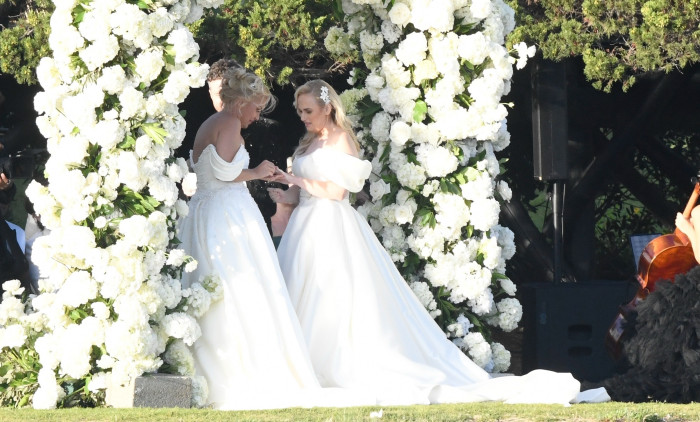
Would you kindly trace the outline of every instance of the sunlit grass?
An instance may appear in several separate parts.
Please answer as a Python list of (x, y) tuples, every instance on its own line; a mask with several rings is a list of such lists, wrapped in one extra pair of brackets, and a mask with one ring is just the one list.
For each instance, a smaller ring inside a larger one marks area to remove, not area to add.
[[(602, 421), (610, 422), (625, 421), (643, 421), (647, 422), (666, 421), (700, 421), (700, 404), (628, 403), (612, 402), (600, 404), (581, 404), (568, 407), (557, 405), (509, 405), (498, 403), (482, 403), (449, 405), (382, 407), (327, 408), (229, 412), (192, 409), (112, 409), (108, 408), (88, 409), (68, 409), (47, 411), (0, 409), (0, 421), (6, 422), (23, 421), (78, 421), (85, 422), (154, 421), (207, 421), (321, 421), (325, 422), (344, 421), (432, 421), (436, 422), (457, 421)], [(371, 418), (370, 414), (382, 410), (382, 418)]]

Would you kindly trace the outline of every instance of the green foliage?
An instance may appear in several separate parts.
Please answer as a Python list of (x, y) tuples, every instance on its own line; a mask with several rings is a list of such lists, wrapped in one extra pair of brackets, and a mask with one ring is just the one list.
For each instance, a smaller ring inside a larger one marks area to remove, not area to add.
[(28, 405), (31, 397), (38, 388), (38, 373), (41, 367), (36, 351), (28, 348), (4, 348), (0, 354), (2, 357), (2, 366), (0, 366), (0, 406), (5, 407), (23, 407)]
[[(674, 227), (661, 224), (658, 217), (640, 203), (624, 186), (611, 183), (606, 190), (597, 197), (595, 208), (595, 219), (597, 223), (595, 229), (596, 246), (595, 265), (596, 277), (603, 279), (622, 279), (636, 272), (629, 240), (629, 236), (635, 234), (664, 234), (673, 232)], [(668, 200), (678, 205), (678, 213), (682, 211), (692, 191), (692, 184), (680, 188), (675, 185), (664, 172), (655, 166), (646, 156), (638, 152), (634, 156), (634, 167), (642, 175), (645, 180), (656, 185), (660, 191), (666, 192)], [(668, 132), (664, 135), (663, 142), (672, 150), (692, 163), (700, 153), (700, 135), (693, 133)]]
[(507, 0), (516, 11), (518, 26), (509, 36), (509, 42), (514, 44), (520, 41), (535, 44), (545, 58), (559, 60), (574, 56), (581, 56), (585, 65), (584, 74), (596, 88), (609, 92), (615, 84), (620, 84), (624, 91), (634, 84), (637, 76), (650, 72), (668, 72), (700, 61), (700, 0)]
[(324, 48), (323, 41), (329, 28), (337, 24), (339, 20), (333, 10), (333, 2), (316, 0), (278, 0), (271, 2), (256, 0), (247, 1), (228, 0), (218, 9), (207, 12), (202, 21), (191, 27), (192, 31), (201, 47), (203, 56), (226, 57), (235, 58), (262, 77), (282, 85), (304, 78), (325, 77), (344, 70), (344, 63), (335, 61)]
[(35, 69), (41, 58), (50, 54), (48, 39), (50, 31), (49, 21), (53, 6), (50, 0), (39, 0), (19, 3), (16, 7), (12, 1), (0, 0), (0, 9), (9, 8), (14, 11), (7, 16), (16, 16), (10, 20), (8, 27), (0, 30), (0, 73), (12, 75), (19, 83), (30, 85), (37, 83)]
[[(278, 0), (271, 2), (256, 0), (227, 0), (219, 9), (206, 11), (204, 18), (189, 26), (201, 48), (201, 61), (209, 61), (221, 57), (233, 57), (269, 81), (282, 85), (306, 78), (328, 77), (346, 71), (347, 60), (332, 58), (324, 48), (323, 41), (329, 28), (338, 24), (338, 14), (334, 12), (333, 1), (313, 0)], [(54, 7), (50, 0), (11, 1), (0, 0), (0, 11), (11, 17), (8, 27), (0, 29), (0, 72), (11, 75), (20, 83), (30, 85), (38, 83), (34, 70), (42, 57), (50, 55), (48, 40), (50, 29), (49, 20)]]

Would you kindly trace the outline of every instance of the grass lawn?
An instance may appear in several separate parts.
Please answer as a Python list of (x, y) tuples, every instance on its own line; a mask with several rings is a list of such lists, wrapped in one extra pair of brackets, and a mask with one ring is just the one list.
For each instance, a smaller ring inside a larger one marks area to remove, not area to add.
[[(321, 421), (325, 422), (342, 421), (471, 421), (479, 422), (488, 421), (604, 421), (608, 422), (629, 421), (700, 421), (700, 403), (688, 404), (644, 403), (640, 404), (615, 402), (598, 404), (581, 404), (565, 407), (558, 405), (508, 405), (500, 403), (475, 403), (471, 404), (389, 407), (324, 408), (229, 412), (193, 409), (114, 409), (108, 408), (86, 409), (66, 409), (49, 411), (0, 409), (0, 422), (37, 421), (104, 422), (135, 421), (151, 422), (166, 421)], [(369, 416), (380, 409), (382, 413), (381, 418)]]

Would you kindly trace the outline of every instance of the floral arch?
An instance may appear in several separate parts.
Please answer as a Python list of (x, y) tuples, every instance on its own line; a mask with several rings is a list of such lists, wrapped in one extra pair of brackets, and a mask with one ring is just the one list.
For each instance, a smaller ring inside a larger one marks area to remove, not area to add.
[[(199, 19), (204, 9), (220, 6), (221, 0), (99, 1), (56, 0), (49, 41), (54, 56), (43, 58), (36, 72), (43, 91), (36, 96), (37, 122), (51, 155), (46, 165), (47, 187), (33, 182), (26, 191), (50, 233), (34, 243), (38, 264), (48, 276), (40, 281), (40, 295), (28, 297), (18, 283), (8, 282), (0, 309), (1, 384), (13, 386), (0, 393), (1, 405), (45, 407), (103, 404), (107, 386), (121, 384), (146, 372), (164, 371), (192, 375), (194, 364), (188, 348), (201, 333), (196, 320), (220, 294), (219, 281), (212, 277), (183, 290), (178, 277), (197, 264), (178, 247), (176, 221), (187, 214), (187, 204), (178, 198), (178, 185), (188, 171), (185, 161), (173, 154), (184, 138), (185, 124), (178, 107), (193, 87), (203, 86), (208, 68), (198, 62), (198, 47), (186, 25)], [(506, 370), (511, 358), (503, 346), (486, 341), (487, 325), (513, 330), (523, 312), (514, 296), (515, 287), (504, 274), (505, 262), (515, 253), (511, 231), (498, 225), (499, 200), (509, 200), (511, 191), (498, 177), (501, 168), (495, 153), (507, 146), (506, 109), (499, 99), (508, 92), (514, 59), (504, 45), (504, 36), (514, 28), (513, 11), (501, 0), (342, 0), (347, 27), (331, 29), (325, 43), (330, 52), (342, 53), (359, 45), (364, 65), (351, 72), (352, 88), (341, 95), (358, 128), (358, 135), (374, 167), (370, 190), (374, 204), (360, 207), (421, 301), (452, 338), (482, 367), (495, 372)], [(512, 53), (519, 68), (532, 53), (523, 43)], [(206, 399), (206, 385), (195, 376), (195, 406)]]

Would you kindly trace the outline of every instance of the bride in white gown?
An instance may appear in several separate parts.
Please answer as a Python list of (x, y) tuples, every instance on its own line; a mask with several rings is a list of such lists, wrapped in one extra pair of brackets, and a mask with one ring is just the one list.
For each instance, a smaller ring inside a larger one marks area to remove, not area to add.
[[(538, 370), (524, 376), (508, 376), (493, 378), (474, 363), (450, 341), (424, 308), (400, 274), (365, 220), (348, 202), (348, 192), (359, 192), (371, 170), (371, 163), (357, 158), (359, 146), (346, 120), (339, 97), (325, 81), (314, 80), (298, 88), (295, 94), (295, 107), (307, 131), (295, 153), (291, 174), (279, 172), (291, 186), (289, 190), (270, 189), (270, 197), (277, 202), (297, 203), (278, 248), (280, 264), (307, 343), (318, 379), (323, 386), (360, 388), (372, 393), (379, 405), (483, 401), (498, 401), (528, 403), (568, 403), (576, 400), (581, 384), (569, 374)], [(597, 399), (606, 399), (607, 393), (597, 390)]]
[(224, 108), (204, 122), (197, 133), (190, 158), (197, 176), (197, 189), (189, 204), (189, 214), (181, 223), (179, 231), (183, 249), (198, 261), (197, 270), (182, 277), (183, 286), (187, 287), (202, 276), (216, 274), (222, 279), (224, 297), (215, 303), (199, 321), (203, 335), (194, 343), (195, 372), (208, 380), (209, 404), (216, 409), (256, 409), (336, 404), (332, 398), (322, 392), (315, 376), (297, 319), (288, 296), (269, 234), (260, 211), (246, 188), (245, 181), (270, 177), (277, 167), (267, 160), (253, 169), (248, 169), (249, 157), (239, 131), (259, 118), (261, 111), (271, 106), (274, 99), (258, 77), (242, 69), (232, 68), (224, 76), (221, 92)]

